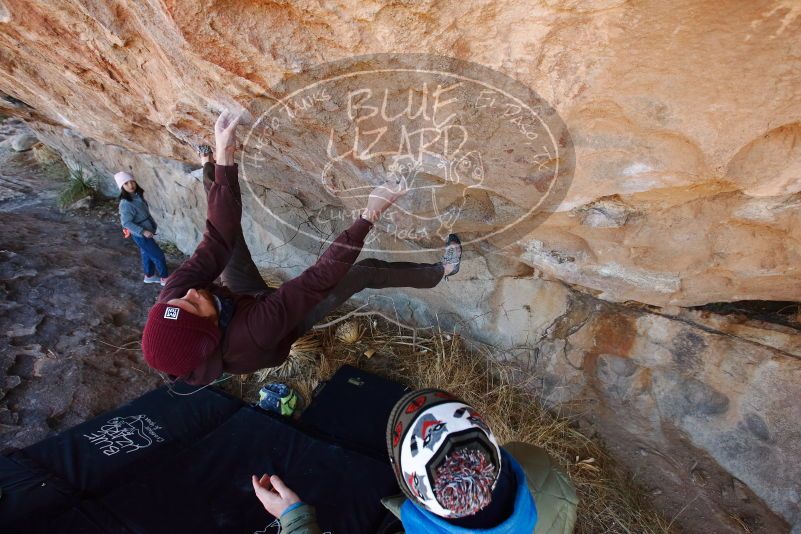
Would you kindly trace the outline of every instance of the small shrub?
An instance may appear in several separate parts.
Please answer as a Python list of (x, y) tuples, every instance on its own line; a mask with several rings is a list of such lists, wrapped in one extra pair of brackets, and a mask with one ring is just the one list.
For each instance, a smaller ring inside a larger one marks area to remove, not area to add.
[(65, 208), (71, 205), (77, 201), (88, 196), (94, 200), (98, 195), (84, 174), (82, 169), (71, 172), (66, 185), (60, 192), (58, 196), (58, 203), (61, 208)]

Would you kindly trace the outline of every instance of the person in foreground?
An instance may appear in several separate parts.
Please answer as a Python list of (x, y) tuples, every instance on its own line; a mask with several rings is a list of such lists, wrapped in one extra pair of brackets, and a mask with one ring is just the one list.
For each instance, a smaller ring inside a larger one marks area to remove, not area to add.
[(156, 303), (149, 312), (142, 338), (142, 355), (149, 366), (194, 385), (210, 384), (224, 372), (241, 374), (279, 365), (287, 358), (291, 345), (318, 321), (354, 294), (366, 288), (406, 287), (427, 288), (436, 286), (442, 278), (458, 271), (462, 249), (455, 235), (449, 238), (443, 261), (436, 263), (387, 262), (374, 259), (366, 259), (354, 264), (368, 233), (387, 208), (406, 191), (403, 183), (393, 190), (383, 186), (376, 187), (368, 198), (366, 207), (359, 217), (335, 239), (314, 265), (276, 290), (268, 288), (253, 261), (243, 236), (241, 225), (242, 204), (235, 153), (238, 117), (224, 111), (215, 123), (216, 165), (208, 154), (204, 155), (204, 185), (207, 191), (208, 207), (205, 233), (193, 255), (170, 276)]
[[(501, 447), (482, 417), (470, 406), (442, 390), (424, 389), (406, 394), (393, 408), (387, 427), (387, 444), (391, 462), (403, 495), (383, 499), (382, 504), (401, 520), (403, 532), (410, 534), (486, 532), (496, 534), (506, 533), (565, 534), (572, 532), (575, 524), (578, 499), (568, 478), (554, 463), (544, 449), (528, 444), (513, 442)], [(253, 476), (254, 491), (268, 512), (280, 521), (283, 534), (319, 534), (314, 508), (304, 502), (277, 477), (264, 475), (260, 480)]]

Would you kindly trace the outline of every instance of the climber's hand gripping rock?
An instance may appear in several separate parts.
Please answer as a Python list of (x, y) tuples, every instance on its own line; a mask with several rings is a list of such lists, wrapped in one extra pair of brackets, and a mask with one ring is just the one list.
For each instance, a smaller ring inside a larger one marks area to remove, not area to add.
[(234, 154), (237, 145), (236, 128), (240, 120), (241, 112), (235, 112), (226, 110), (221, 113), (216, 122), (214, 127), (216, 147), (217, 164), (225, 166), (234, 164)]
[(392, 187), (383, 185), (375, 188), (370, 194), (368, 198), (367, 206), (361, 214), (362, 218), (374, 223), (379, 220), (383, 212), (391, 206), (397, 199), (406, 194), (409, 190), (405, 178)]

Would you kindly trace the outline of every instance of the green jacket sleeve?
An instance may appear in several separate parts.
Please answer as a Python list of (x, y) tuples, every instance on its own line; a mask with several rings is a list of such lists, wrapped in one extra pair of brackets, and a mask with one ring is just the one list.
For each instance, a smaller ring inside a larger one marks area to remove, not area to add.
[(304, 503), (300, 506), (282, 515), (279, 519), (282, 534), (321, 534), (321, 530), (318, 526), (314, 507)]
[[(401, 519), (401, 514), (400, 510), (407, 498), (402, 494), (381, 498), (381, 504), (399, 520)], [(402, 526), (397, 530), (391, 534), (404, 534), (404, 530)]]
[(406, 497), (402, 494), (381, 498), (381, 504), (397, 518), (400, 519), (401, 515), (400, 510), (401, 506), (405, 503)]
[(535, 527), (534, 534), (572, 534), (576, 520), (578, 500), (575, 490), (569, 478), (544, 449), (533, 445), (517, 442), (512, 442), (503, 446), (517, 460), (525, 472), (529, 488), (534, 498), (537, 509), (538, 519)]

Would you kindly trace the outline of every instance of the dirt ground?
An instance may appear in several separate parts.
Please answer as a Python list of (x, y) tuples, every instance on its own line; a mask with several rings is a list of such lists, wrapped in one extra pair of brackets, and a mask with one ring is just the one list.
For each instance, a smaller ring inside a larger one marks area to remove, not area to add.
[[(143, 284), (137, 245), (122, 237), (114, 201), (105, 201), (88, 210), (61, 211), (56, 203), (58, 192), (64, 186), (67, 169), (41, 144), (26, 152), (13, 152), (7, 139), (23, 130), (24, 125), (10, 119), (0, 125), (0, 318), (0, 454), (26, 446), (134, 398), (158, 385), (162, 380), (144, 364), (137, 348), (147, 311), (157, 296), (161, 286)], [(173, 268), (181, 259), (173, 257), (167, 259)]]

